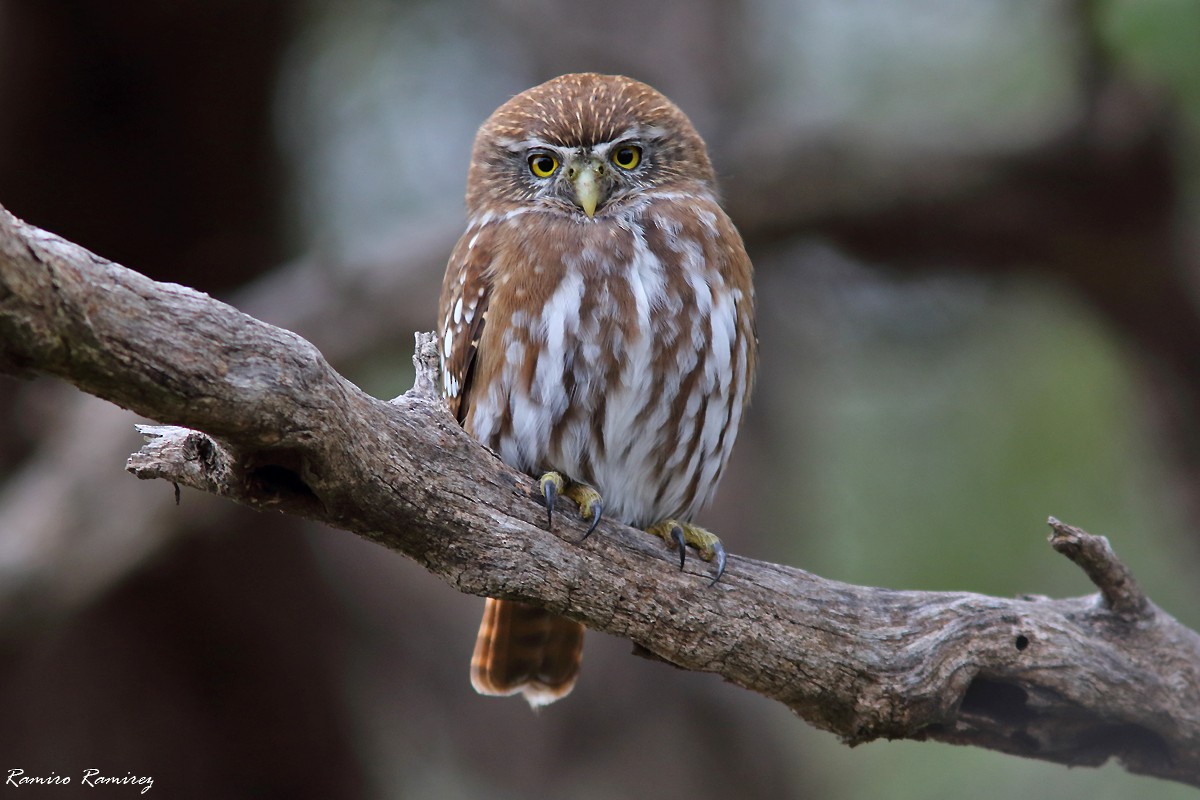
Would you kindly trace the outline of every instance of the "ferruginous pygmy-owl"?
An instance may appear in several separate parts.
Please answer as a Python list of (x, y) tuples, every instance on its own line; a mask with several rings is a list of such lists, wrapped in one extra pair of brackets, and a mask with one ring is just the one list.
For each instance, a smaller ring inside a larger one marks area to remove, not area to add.
[[(559, 494), (572, 498), (593, 529), (602, 514), (655, 534), (684, 554), (690, 545), (721, 574), (726, 556), (717, 537), (690, 523), (712, 495), (727, 462), (752, 385), (756, 356), (752, 267), (737, 231), (718, 203), (714, 174), (704, 143), (684, 113), (649, 85), (619, 76), (573, 73), (529, 89), (503, 104), (479, 129), (474, 145), (466, 196), (468, 226), (449, 259), (440, 299), (440, 345), (444, 394), (462, 426), (510, 465), (537, 478), (550, 515)], [(523, 694), (532, 705), (546, 704), (569, 693), (578, 675), (584, 629), (577, 623), (518, 602), (488, 599), (472, 663), (471, 682), (481, 694)]]

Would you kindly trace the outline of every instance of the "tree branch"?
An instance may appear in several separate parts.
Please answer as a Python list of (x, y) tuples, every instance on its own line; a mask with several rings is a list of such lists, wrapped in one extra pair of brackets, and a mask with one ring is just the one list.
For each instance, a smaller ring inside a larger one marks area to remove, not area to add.
[(1088, 534), (1080, 529), (1061, 522), (1050, 516), (1048, 523), (1053, 531), (1049, 541), (1053, 548), (1077, 564), (1100, 590), (1103, 601), (1112, 613), (1131, 622), (1153, 618), (1155, 610), (1134, 579), (1128, 567), (1119, 561), (1106, 538)]
[(710, 672), (784, 703), (811, 723), (856, 744), (881, 737), (941, 740), (1075, 765), (1097, 765), (1115, 756), (1130, 770), (1200, 786), (1200, 637), (1146, 600), (1103, 540), (1053, 521), (1055, 545), (1083, 567), (1103, 595), (1061, 600), (996, 598), (967, 593), (911, 592), (847, 585), (787, 567), (732, 556), (724, 580), (710, 587), (705, 566), (694, 560), (681, 572), (658, 540), (607, 520), (584, 542), (582, 524), (564, 513), (547, 532), (531, 479), (509, 468), (455, 425), (433, 388), (436, 354), (427, 338), (417, 350), (418, 384), (390, 404), (369, 397), (335, 372), (309, 342), (190, 289), (151, 281), (0, 211), (0, 372), (51, 374), (151, 418), (183, 427), (143, 427), (151, 442), (129, 461), (137, 476), (163, 478), (256, 507), (320, 520), (407, 554), (463, 592), (530, 601), (626, 639), (683, 668)]

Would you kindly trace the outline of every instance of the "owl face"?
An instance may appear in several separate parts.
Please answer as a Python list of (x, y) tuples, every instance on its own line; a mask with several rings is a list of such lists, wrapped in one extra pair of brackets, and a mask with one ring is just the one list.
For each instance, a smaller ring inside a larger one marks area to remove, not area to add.
[(627, 78), (590, 74), (567, 75), (528, 90), (501, 106), (480, 129), (474, 148), (467, 199), (469, 211), (501, 213), (516, 207), (535, 206), (552, 213), (574, 216), (581, 220), (611, 215), (634, 198), (651, 190), (711, 188), (712, 170), (702, 141), (683, 112), (653, 88)]
[(526, 167), (523, 177), (526, 185), (526, 200), (570, 213), (581, 211), (588, 217), (593, 217), (597, 209), (610, 207), (644, 186), (653, 185), (654, 167), (654, 149), (639, 133), (636, 129), (614, 141), (599, 143), (593, 146), (557, 147), (547, 142), (537, 142), (527, 149), (521, 147), (514, 155), (519, 159), (523, 148)]

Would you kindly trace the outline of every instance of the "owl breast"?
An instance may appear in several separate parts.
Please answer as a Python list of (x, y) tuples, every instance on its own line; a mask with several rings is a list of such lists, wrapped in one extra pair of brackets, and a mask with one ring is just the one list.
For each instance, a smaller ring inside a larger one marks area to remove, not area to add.
[(586, 220), (547, 218), (528, 226), (532, 211), (478, 224), (476, 245), (487, 248), (492, 297), (480, 342), (478, 371), (466, 427), (507, 463), (532, 475), (553, 469), (597, 488), (605, 499), (605, 515), (642, 527), (667, 518), (691, 520), (712, 495), (732, 448), (749, 388), (753, 342), (750, 289), (729, 266), (720, 243), (726, 218), (713, 201), (690, 199), (686, 205), (669, 196), (647, 199), (622, 211)]

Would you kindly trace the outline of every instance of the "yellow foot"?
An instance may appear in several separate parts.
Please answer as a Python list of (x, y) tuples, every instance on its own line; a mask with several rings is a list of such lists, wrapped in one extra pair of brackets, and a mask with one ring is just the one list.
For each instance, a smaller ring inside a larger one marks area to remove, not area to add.
[(669, 544), (673, 543), (678, 547), (680, 555), (680, 569), (684, 567), (687, 545), (696, 548), (701, 558), (706, 561), (716, 561), (716, 573), (711, 584), (715, 584), (723, 574), (726, 564), (726, 552), (719, 538), (701, 527), (673, 519), (666, 519), (645, 529), (650, 533), (663, 539)]
[(557, 498), (561, 495), (568, 497), (579, 506), (581, 517), (591, 523), (584, 539), (594, 531), (603, 513), (603, 502), (599, 492), (587, 484), (571, 481), (557, 471), (550, 471), (541, 476), (539, 483), (547, 510), (548, 529), (552, 527), (552, 515)]

